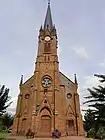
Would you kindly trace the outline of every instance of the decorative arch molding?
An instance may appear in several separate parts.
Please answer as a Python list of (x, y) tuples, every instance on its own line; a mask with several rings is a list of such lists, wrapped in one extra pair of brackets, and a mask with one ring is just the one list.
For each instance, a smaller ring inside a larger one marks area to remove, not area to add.
[(50, 109), (47, 107), (43, 107), (40, 111), (39, 113), (40, 117), (45, 116), (50, 116), (51, 117), (52, 116), (51, 113)]
[(65, 115), (68, 116), (69, 114), (74, 116), (75, 115), (73, 109), (70, 104), (69, 105), (66, 111)]
[(44, 110), (47, 109), (45, 110), (49, 111), (49, 112), (51, 116), (51, 112), (49, 108), (47, 107), (49, 106), (43, 106), (45, 107), (41, 108), (40, 113)]
[(53, 113), (52, 108), (47, 97), (46, 95), (43, 100), (37, 113), (37, 116), (44, 114), (43, 110), (44, 112), (46, 109), (46, 113), (50, 115), (51, 116), (53, 116)]
[(22, 121), (26, 121), (28, 119), (26, 118), (22, 118)]
[(51, 120), (51, 116), (47, 115), (42, 115), (41, 118), (45, 117), (49, 117)]

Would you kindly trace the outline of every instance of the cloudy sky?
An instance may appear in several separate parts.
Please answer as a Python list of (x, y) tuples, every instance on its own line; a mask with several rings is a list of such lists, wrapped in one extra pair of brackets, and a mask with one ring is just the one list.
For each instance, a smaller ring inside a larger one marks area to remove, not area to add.
[[(59, 52), (60, 69), (63, 73), (70, 77), (72, 81), (74, 73), (77, 73), (79, 86), (79, 92), (81, 100), (81, 106), (83, 109), (83, 97), (88, 93), (86, 89), (90, 87), (98, 85), (98, 80), (93, 76), (95, 72), (96, 73), (103, 74), (105, 71), (105, 0), (52, 0), (51, 5), (53, 21), (56, 26), (58, 34), (59, 47), (58, 54)], [(25, 75), (24, 76), (24, 81), (28, 79), (32, 75), (34, 71), (35, 65), (34, 66), (37, 51), (38, 33), (41, 24), (43, 24), (46, 12), (47, 6), (47, 0), (0, 0), (0, 85), (5, 84), (10, 90), (10, 94), (12, 97), (13, 103), (8, 110), (14, 112), (15, 110), (17, 97), (19, 92), (18, 86), (21, 74)]]

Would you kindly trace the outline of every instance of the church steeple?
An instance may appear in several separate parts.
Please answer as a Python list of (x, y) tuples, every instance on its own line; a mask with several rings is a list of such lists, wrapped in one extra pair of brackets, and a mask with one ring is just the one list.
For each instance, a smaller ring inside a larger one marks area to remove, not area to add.
[[(39, 41), (38, 52), (38, 56), (40, 56), (44, 54), (48, 54), (46, 55), (50, 54), (57, 55), (57, 34), (55, 26), (53, 23), (52, 18), (50, 4), (50, 0), (48, 0), (48, 6), (46, 15), (43, 27), (41, 25), (39, 32), (39, 39), (38, 37)], [(47, 55), (45, 59), (46, 61), (47, 59)], [(39, 61), (39, 58), (38, 59)]]
[(46, 28), (53, 29), (53, 25), (52, 18), (50, 5), (50, 1), (48, 1), (48, 6), (46, 15), (44, 25), (44, 30), (48, 29)]

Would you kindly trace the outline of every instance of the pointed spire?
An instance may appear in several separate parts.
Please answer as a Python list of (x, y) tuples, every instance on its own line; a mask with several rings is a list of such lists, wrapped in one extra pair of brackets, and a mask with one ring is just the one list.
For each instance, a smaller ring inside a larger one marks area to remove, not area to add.
[(20, 87), (23, 83), (23, 75), (21, 75), (20, 85), (19, 83)]
[(77, 77), (75, 73), (74, 76), (74, 81), (76, 85), (78, 85), (77, 81)]
[(51, 12), (50, 4), (50, 0), (48, 0), (48, 6), (46, 15), (44, 25), (44, 30), (48, 29), (46, 28), (52, 29), (53, 27), (52, 17)]

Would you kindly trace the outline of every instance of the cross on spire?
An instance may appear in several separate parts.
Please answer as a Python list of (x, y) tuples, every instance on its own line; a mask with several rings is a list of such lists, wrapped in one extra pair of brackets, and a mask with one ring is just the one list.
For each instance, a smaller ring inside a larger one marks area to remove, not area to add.
[(50, 0), (48, 0), (48, 5), (50, 5)]

